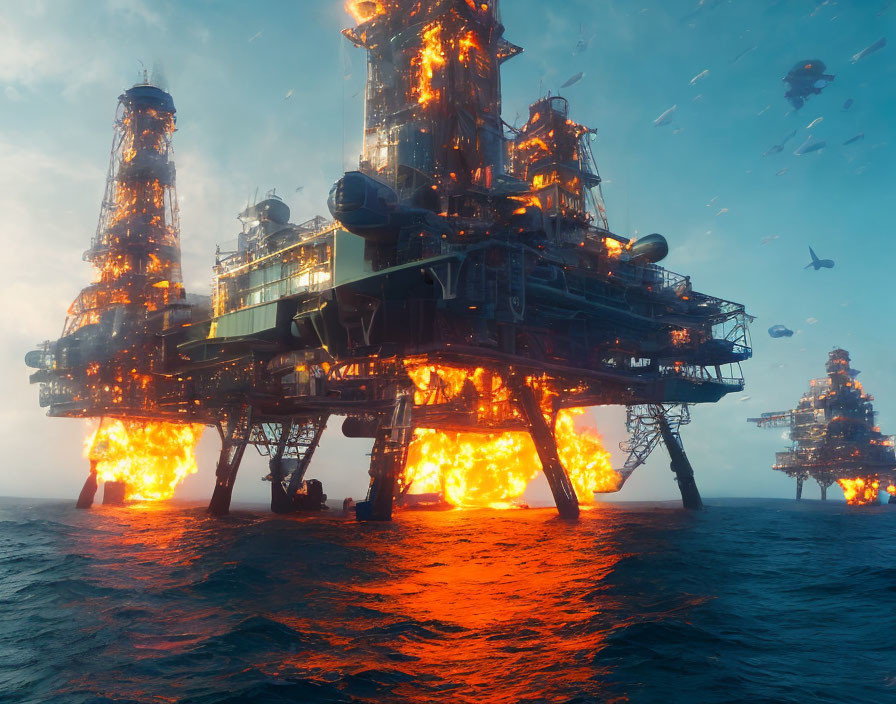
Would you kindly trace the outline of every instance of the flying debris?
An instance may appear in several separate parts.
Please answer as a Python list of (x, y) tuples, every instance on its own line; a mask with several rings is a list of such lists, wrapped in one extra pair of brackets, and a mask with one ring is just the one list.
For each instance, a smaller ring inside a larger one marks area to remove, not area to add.
[(829, 269), (833, 269), (835, 265), (835, 261), (828, 259), (819, 259), (810, 245), (809, 250), (812, 261), (803, 268), (807, 269), (812, 268), (817, 271), (823, 268)]
[(289, 89), (291, 90), (288, 90), (284, 97), (284, 100), (288, 100), (292, 98), (295, 94), (295, 90), (293, 89)]
[(746, 49), (741, 52), (736, 56), (729, 61), (730, 64), (734, 64), (741, 60), (742, 58), (746, 56), (757, 48), (757, 45), (752, 45)]
[(583, 79), (586, 73), (582, 72), (579, 72), (569, 78), (566, 82), (561, 85), (561, 88), (567, 88), (577, 83)]
[(726, 208), (721, 208), (717, 213), (716, 215), (717, 217), (728, 213), (730, 209)]
[(573, 52), (573, 56), (576, 56), (585, 52), (589, 49), (591, 41), (598, 35), (596, 34), (587, 37), (585, 25), (581, 25), (580, 30), (580, 37)]
[(822, 122), (825, 119), (822, 117), (818, 117), (807, 125), (805, 129), (810, 130)]
[(695, 19), (705, 12), (717, 8), (722, 2), (722, 0), (699, 0), (695, 9), (682, 17), (680, 21), (685, 23)]
[(664, 112), (657, 118), (654, 121), (655, 126), (662, 126), (669, 123), (677, 109), (677, 103)]
[(304, 190), (304, 186), (299, 186), (295, 189), (295, 193), (302, 193)]
[(740, 397), (739, 401), (743, 403), (743, 402), (747, 402), (751, 400), (753, 398), (749, 395), (745, 395)]
[(248, 42), (251, 43), (262, 37), (263, 33), (263, 31), (259, 31), (256, 33), (248, 39)]
[(864, 132), (858, 134), (843, 142), (843, 146), (851, 145), (859, 141), (864, 139)]
[(698, 82), (706, 78), (709, 74), (709, 69), (705, 69), (695, 76), (689, 81), (689, 85), (694, 85)]
[(810, 17), (814, 17), (822, 8), (831, 5), (831, 0), (815, 0), (815, 6), (813, 10), (810, 14)]
[(876, 52), (883, 48), (887, 45), (887, 40), (885, 36), (862, 50), (851, 57), (851, 62), (855, 63)]
[(789, 170), (789, 169), (785, 167), (776, 172), (776, 176), (781, 176), (786, 174)]
[(844, 112), (849, 110), (854, 103), (854, 102), (853, 98), (849, 98), (843, 103), (842, 110)]
[(775, 234), (773, 235), (767, 236), (762, 239), (760, 243), (763, 246), (768, 244), (779, 239), (780, 239), (780, 235)]
[(827, 146), (825, 141), (821, 141), (811, 142), (811, 135), (801, 146), (794, 151), (794, 155), (800, 156), (821, 150)]
[(830, 74), (826, 74), (826, 65), (818, 59), (799, 61), (782, 80), (789, 85), (785, 95), (795, 110), (799, 110), (810, 96), (820, 94), (823, 89), (834, 80), (835, 76)]
[(768, 329), (769, 336), (776, 339), (781, 338), (788, 338), (793, 336), (794, 332), (783, 325), (778, 324), (773, 326)]
[(757, 113), (757, 116), (761, 116), (771, 109), (771, 105), (767, 105), (766, 107), (761, 110)]
[(770, 148), (764, 153), (763, 152), (763, 157), (768, 156), (772, 154), (780, 153), (784, 149), (786, 145), (792, 138), (796, 136), (798, 130), (794, 130), (786, 136), (779, 144), (774, 145)]

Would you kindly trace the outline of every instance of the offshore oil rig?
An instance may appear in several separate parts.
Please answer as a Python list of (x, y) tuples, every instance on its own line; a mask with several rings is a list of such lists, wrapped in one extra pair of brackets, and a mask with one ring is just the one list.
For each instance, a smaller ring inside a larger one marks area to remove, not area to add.
[(872, 403), (873, 397), (866, 393), (857, 378), (859, 372), (852, 368), (849, 353), (841, 348), (830, 352), (826, 366), (827, 376), (811, 380), (809, 389), (801, 398), (796, 408), (792, 410), (766, 413), (747, 421), (761, 427), (787, 427), (793, 444), (789, 450), (777, 453), (774, 468), (797, 480), (796, 498), (801, 500), (804, 480), (812, 478), (819, 484), (822, 500), (827, 500), (827, 489), (837, 481), (849, 504), (864, 505), (879, 503), (880, 491), (887, 489), (890, 504), (896, 504), (896, 459), (893, 436), (884, 436), (875, 425), (875, 414)]
[[(91, 473), (78, 504), (89, 507), (104, 467), (123, 460), (112, 451), (118, 438), (140, 436), (141, 446), (191, 447), (201, 426), (216, 426), (222, 443), (210, 513), (227, 514), (238, 467), (249, 444), (270, 458), (271, 506), (276, 513), (320, 509), (324, 497), (320, 484), (304, 476), (329, 418), (342, 415), (345, 436), (373, 439), (368, 497), (356, 506), (359, 520), (390, 520), (394, 501), (413, 492), (414, 475), (407, 470), (409, 450), (422, 431), (495, 437), (523, 433), (531, 440), (562, 517), (573, 518), (591, 491), (616, 491), (661, 440), (669, 451), (685, 508), (703, 506), (678, 430), (689, 421), (689, 404), (715, 402), (745, 386), (739, 364), (751, 356), (744, 306), (694, 291), (690, 279), (659, 267), (669, 248), (660, 234), (632, 241), (609, 230), (591, 145), (597, 132), (571, 120), (566, 99), (548, 94), (531, 105), (527, 123), (517, 130), (502, 121), (500, 65), (523, 51), (505, 38), (497, 0), (374, 0), (347, 4), (357, 23), (343, 35), (368, 53), (364, 146), (358, 169), (345, 174), (329, 193), (330, 220), (318, 217), (296, 226), (284, 201), (273, 195), (244, 209), (238, 244), (217, 254), (212, 306), (185, 295), (181, 281), (174, 166), (170, 158), (175, 109), (170, 95), (147, 79), (121, 95), (107, 188), (97, 232), (86, 255), (97, 276), (72, 305), (60, 340), (45, 343), (25, 358), (49, 415), (103, 419), (91, 447)], [(568, 410), (608, 404), (625, 404), (631, 437), (624, 466), (597, 484), (570, 467), (556, 429)]]

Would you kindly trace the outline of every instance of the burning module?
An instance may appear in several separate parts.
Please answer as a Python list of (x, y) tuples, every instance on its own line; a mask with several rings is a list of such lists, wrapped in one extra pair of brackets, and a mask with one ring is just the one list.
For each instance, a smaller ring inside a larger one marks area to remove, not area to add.
[[(332, 217), (291, 224), (289, 207), (273, 194), (241, 212), (242, 232), (233, 247), (218, 248), (211, 312), (185, 298), (179, 279), (173, 166), (167, 160), (174, 111), (170, 95), (149, 84), (126, 91), (103, 217), (91, 262), (107, 280), (76, 313), (81, 321), (28, 357), (50, 415), (99, 418), (142, 447), (153, 447), (152, 429), (187, 432), (189, 449), (200, 424), (215, 426), (223, 440), (210, 512), (227, 513), (240, 460), (249, 444), (270, 458), (271, 506), (277, 512), (319, 508), (324, 494), (305, 474), (329, 418), (342, 415), (345, 436), (373, 439), (368, 498), (356, 507), (360, 520), (389, 520), (395, 499), (433, 492), (458, 505), (476, 496), (490, 505), (507, 504), (543, 469), (562, 517), (574, 517), (595, 492), (616, 491), (662, 439), (668, 449), (686, 508), (703, 505), (678, 433), (692, 403), (714, 402), (744, 386), (739, 364), (751, 356), (744, 306), (695, 291), (689, 278), (659, 267), (669, 248), (660, 234), (632, 241), (610, 231), (592, 148), (597, 131), (572, 120), (567, 100), (550, 94), (533, 102), (525, 126), (511, 129), (501, 118), (500, 66), (523, 50), (505, 38), (497, 0), (380, 0), (347, 3), (357, 25), (343, 34), (368, 57), (364, 142), (359, 165), (333, 185), (328, 204)], [(577, 430), (574, 421), (586, 406), (625, 404), (632, 436), (623, 468), (614, 470), (597, 436)], [(101, 432), (91, 456), (99, 466), (121, 460), (122, 450)]]

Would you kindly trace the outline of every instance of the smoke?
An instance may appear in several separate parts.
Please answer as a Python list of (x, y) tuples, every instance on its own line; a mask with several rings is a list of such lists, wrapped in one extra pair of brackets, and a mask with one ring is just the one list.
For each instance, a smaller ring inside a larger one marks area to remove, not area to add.
[(169, 91), (167, 78), (162, 63), (158, 60), (154, 60), (150, 79), (150, 83), (164, 91), (168, 92)]

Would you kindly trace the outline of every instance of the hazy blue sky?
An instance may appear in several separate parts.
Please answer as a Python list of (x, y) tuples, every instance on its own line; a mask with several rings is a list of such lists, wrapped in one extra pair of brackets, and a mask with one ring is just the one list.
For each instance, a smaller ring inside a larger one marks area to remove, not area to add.
[[(504, 68), (505, 118), (510, 123), (537, 97), (582, 70), (586, 78), (566, 91), (575, 119), (600, 129), (596, 149), (612, 228), (621, 234), (662, 232), (672, 245), (666, 267), (691, 276), (697, 290), (745, 303), (757, 320), (753, 327), (754, 359), (743, 366), (748, 383), (746, 394), (692, 410), (694, 421), (682, 435), (705, 496), (792, 496), (794, 482), (768, 468), (785, 443), (778, 431), (761, 431), (744, 423), (747, 416), (793, 406), (812, 376), (821, 376), (829, 348), (846, 346), (876, 402), (884, 432), (896, 432), (893, 310), (896, 78), (896, 49), (891, 45), (853, 65), (852, 56), (884, 35), (896, 41), (896, 3), (885, 0), (563, 0), (503, 0), (507, 37), (527, 50)], [(99, 0), (0, 0), (0, 232), (2, 247), (2, 435), (5, 445), (0, 474), (0, 495), (75, 497), (87, 471), (81, 452), (87, 423), (45, 418), (21, 358), (40, 340), (59, 337), (66, 309), (91, 274), (81, 257), (97, 225), (117, 96), (136, 81), (140, 64), (161, 61), (179, 113), (175, 147), (181, 212), (185, 280), (190, 291), (208, 293), (216, 242), (233, 240), (248, 193), (276, 188), (292, 208), (294, 222), (326, 213), (326, 192), (359, 153), (365, 59), (338, 34), (349, 22), (340, 0), (279, 2)], [(331, 498), (365, 493), (368, 444), (343, 439), (334, 421), (310, 474), (321, 478)], [(789, 114), (781, 78), (796, 60), (823, 59), (837, 80), (796, 114)], [(616, 497), (620, 499), (665, 499), (678, 495), (661, 448)], [(200, 450), (201, 469), (179, 492), (184, 498), (207, 498), (212, 486), (218, 438), (209, 430)], [(265, 499), (264, 462), (248, 453), (236, 489), (237, 500)], [(624, 438), (621, 409), (599, 411), (598, 422), (618, 466), (625, 460), (615, 445)], [(838, 264), (834, 270), (804, 271), (809, 245)], [(821, 152), (798, 157), (791, 153), (811, 135), (830, 146)], [(792, 339), (771, 340), (765, 329), (780, 322), (798, 332)], [(779, 155), (761, 156), (794, 129), (799, 133)], [(654, 118), (677, 104), (672, 124), (656, 128)], [(582, 30), (592, 40), (588, 52), (572, 56)], [(840, 143), (862, 131), (866, 139), (846, 148)], [(706, 69), (707, 76), (692, 86), (688, 81)], [(533, 490), (535, 498), (546, 496), (543, 484)]]

